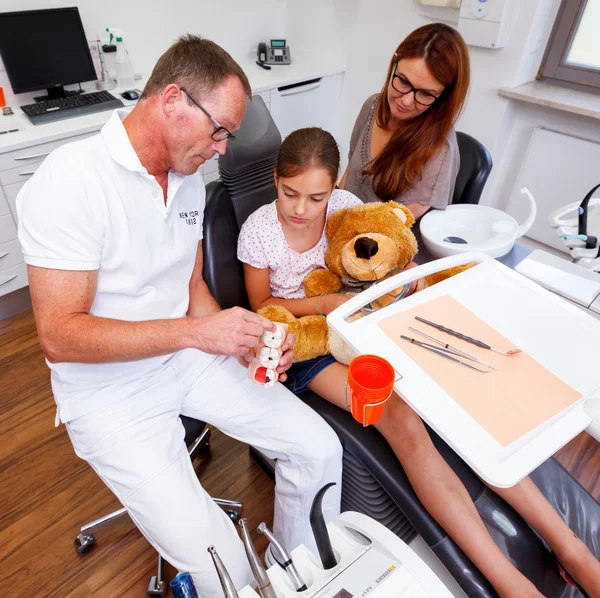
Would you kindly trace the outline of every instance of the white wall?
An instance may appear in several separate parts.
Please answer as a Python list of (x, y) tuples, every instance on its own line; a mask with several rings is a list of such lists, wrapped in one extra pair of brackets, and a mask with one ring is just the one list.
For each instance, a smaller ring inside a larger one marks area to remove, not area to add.
[[(535, 106), (530, 106), (500, 97), (497, 92), (500, 87), (514, 86), (534, 80), (561, 0), (513, 0), (510, 13), (511, 36), (503, 49), (494, 50), (469, 46), (471, 61), (471, 86), (467, 106), (456, 127), (481, 140), (491, 152), (495, 165), (482, 199), (483, 203), (505, 207), (533, 128), (537, 126), (545, 126), (569, 134), (579, 135), (595, 140), (600, 138), (600, 125), (597, 121)], [(420, 6), (409, 0), (352, 0), (343, 3), (337, 0), (307, 0), (301, 3), (289, 0), (287, 10), (287, 25), (295, 45), (306, 46), (320, 44), (346, 55), (347, 68), (341, 104), (341, 132), (339, 141), (346, 154), (352, 126), (363, 102), (369, 95), (379, 91), (384, 81), (390, 59), (400, 41), (414, 29), (433, 20), (422, 15)], [(450, 10), (447, 14), (456, 19), (458, 12)]]
[[(136, 71), (147, 76), (159, 55), (182, 33), (189, 32), (201, 34), (221, 44), (236, 58), (253, 54), (257, 41), (277, 36), (287, 37), (293, 52), (308, 51), (323, 55), (331, 51), (345, 58), (347, 66), (340, 106), (341, 125), (339, 139), (345, 157), (352, 127), (361, 105), (368, 96), (380, 90), (393, 52), (402, 39), (416, 28), (432, 20), (421, 14), (421, 7), (410, 0), (202, 0), (103, 0), (1, 0), (1, 10), (23, 10), (56, 6), (79, 6), (87, 36), (94, 39), (107, 25), (123, 28)], [(499, 97), (496, 93), (500, 87), (517, 85), (533, 80), (538, 69), (560, 0), (512, 0), (511, 35), (505, 47), (497, 50), (469, 47), (472, 66), (470, 92), (467, 106), (456, 127), (481, 140), (491, 152), (495, 164), (481, 202), (504, 207), (534, 126), (543, 126), (594, 140), (600, 139), (600, 122), (540, 107), (533, 107)], [(0, 86), (4, 86), (8, 101), (12, 102), (12, 93), (5, 73), (0, 71)], [(451, 9), (449, 14), (456, 18), (457, 12)]]
[[(537, 49), (530, 44), (529, 31), (536, 18), (537, 1), (513, 2), (511, 36), (505, 47), (497, 50), (469, 47), (471, 62), (471, 86), (467, 105), (457, 127), (479, 139), (494, 154), (502, 132), (502, 123), (509, 101), (497, 95), (497, 88), (517, 84), (529, 74), (521, 64), (523, 55), (530, 56), (530, 49), (534, 50), (530, 64), (538, 65), (543, 51), (543, 44)], [(360, 3), (355, 30), (348, 34), (353, 41), (348, 57), (348, 66), (343, 94), (342, 119), (347, 124), (346, 135), (341, 143), (347, 143), (353, 122), (365, 98), (370, 94), (379, 91), (383, 83), (389, 62), (399, 42), (414, 29), (432, 21), (420, 13), (420, 7), (411, 0), (365, 0)], [(540, 0), (540, 3), (548, 5), (558, 0)]]
[[(78, 6), (88, 39), (97, 39), (99, 34), (103, 34), (107, 26), (117, 27), (123, 30), (126, 44), (136, 71), (147, 78), (157, 59), (179, 35), (186, 33), (199, 34), (213, 40), (223, 46), (237, 59), (256, 51), (256, 42), (284, 34), (286, 0), (82, 0), (0, 0), (0, 10), (4, 12), (14, 10), (27, 10), (66, 6)], [(14, 98), (5, 72), (0, 72), (0, 86), (4, 88), (8, 103)], [(35, 94), (22, 94), (24, 99)], [(19, 103), (26, 103), (19, 97)]]
[(321, 54), (332, 52), (344, 56), (348, 55), (352, 41), (351, 32), (355, 31), (356, 24), (359, 8), (364, 0), (286, 0), (286, 35), (292, 52), (297, 49), (301, 51), (315, 51)]

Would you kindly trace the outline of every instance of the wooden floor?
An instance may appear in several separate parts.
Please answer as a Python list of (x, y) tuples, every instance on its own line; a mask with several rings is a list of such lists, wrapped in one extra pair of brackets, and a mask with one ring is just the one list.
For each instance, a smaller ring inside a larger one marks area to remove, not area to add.
[[(0, 595), (13, 598), (54, 597), (140, 598), (144, 596), (149, 578), (154, 572), (156, 554), (126, 517), (95, 533), (98, 547), (86, 557), (78, 557), (72, 545), (80, 525), (118, 508), (119, 504), (86, 464), (75, 456), (64, 427), (54, 428), (55, 409), (49, 382), (49, 375), (38, 342), (31, 311), (29, 311), (0, 323), (0, 512)], [(262, 520), (272, 523), (273, 487), (267, 476), (250, 460), (245, 446), (215, 431), (212, 440), (212, 453), (209, 459), (200, 457), (197, 464), (203, 485), (212, 496), (243, 500), (251, 530)], [(561, 451), (557, 459), (600, 501), (600, 446), (583, 433)], [(254, 539), (261, 553), (265, 548), (264, 537), (254, 534)], [(169, 579), (175, 574), (169, 569)]]

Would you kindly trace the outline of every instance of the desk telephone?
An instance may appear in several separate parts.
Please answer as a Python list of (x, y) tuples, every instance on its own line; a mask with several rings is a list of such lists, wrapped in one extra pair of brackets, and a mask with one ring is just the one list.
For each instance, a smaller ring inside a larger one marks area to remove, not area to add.
[(291, 62), (290, 48), (286, 45), (286, 39), (271, 39), (269, 48), (265, 42), (258, 43), (257, 52), (257, 62), (268, 65), (289, 65)]

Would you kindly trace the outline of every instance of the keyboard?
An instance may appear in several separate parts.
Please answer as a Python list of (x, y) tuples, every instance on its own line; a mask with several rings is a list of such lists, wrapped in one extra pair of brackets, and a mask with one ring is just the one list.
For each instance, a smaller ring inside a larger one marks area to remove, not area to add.
[(123, 102), (115, 97), (107, 91), (101, 91), (90, 93), (48, 100), (22, 106), (20, 107), (34, 125), (43, 124), (60, 120), (108, 110), (113, 110), (124, 106)]

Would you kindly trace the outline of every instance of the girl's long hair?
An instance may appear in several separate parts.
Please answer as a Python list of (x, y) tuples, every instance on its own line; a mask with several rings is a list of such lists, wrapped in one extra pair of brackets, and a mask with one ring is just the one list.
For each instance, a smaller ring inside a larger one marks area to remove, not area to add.
[(458, 32), (447, 25), (436, 23), (421, 27), (410, 34), (396, 50), (396, 56), (390, 63), (385, 83), (379, 95), (376, 112), (376, 120), (379, 127), (386, 129), (391, 119), (390, 108), (387, 96), (389, 84), (400, 60), (407, 58), (423, 58), (432, 76), (444, 86), (444, 91), (438, 100), (425, 111), (412, 120), (408, 121), (394, 133), (379, 155), (366, 166), (362, 173), (373, 175), (373, 189), (380, 199), (389, 200), (397, 197), (413, 186), (421, 176), (425, 163), (442, 148), (464, 105), (470, 81), (470, 62), (466, 44)]

